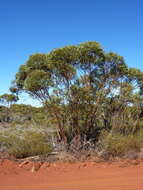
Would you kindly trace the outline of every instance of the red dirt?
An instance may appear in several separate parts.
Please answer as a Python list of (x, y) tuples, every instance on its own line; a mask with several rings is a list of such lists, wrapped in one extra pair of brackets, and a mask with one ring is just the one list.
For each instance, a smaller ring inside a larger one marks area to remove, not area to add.
[(128, 162), (99, 163), (92, 162), (80, 163), (69, 164), (65, 163), (59, 163), (51, 164), (45, 163), (41, 165), (35, 164), (33, 171), (33, 163), (28, 162), (21, 165), (17, 163), (11, 161), (5, 160), (4, 161), (0, 160), (0, 190), (143, 190), (143, 163), (141, 162), (139, 163), (133, 160), (132, 164), (128, 164)]

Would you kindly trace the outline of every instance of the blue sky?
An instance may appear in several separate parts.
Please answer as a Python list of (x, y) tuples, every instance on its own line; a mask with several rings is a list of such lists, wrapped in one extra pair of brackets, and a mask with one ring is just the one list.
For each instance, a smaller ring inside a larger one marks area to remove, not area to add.
[(39, 52), (44, 53), (48, 52), (54, 48), (60, 47), (62, 46), (76, 44), (87, 41), (97, 41), (108, 51), (113, 51), (122, 55), (125, 59), (127, 64), (132, 67), (136, 67), (142, 69), (143, 55), (143, 0), (137, 0), (136, 1), (126, 0), (68, 0), (0, 0), (0, 67), (1, 65), (0, 74), (0, 94), (7, 92), (11, 82), (13, 79), (20, 65), (25, 63), (25, 62), (31, 54)]

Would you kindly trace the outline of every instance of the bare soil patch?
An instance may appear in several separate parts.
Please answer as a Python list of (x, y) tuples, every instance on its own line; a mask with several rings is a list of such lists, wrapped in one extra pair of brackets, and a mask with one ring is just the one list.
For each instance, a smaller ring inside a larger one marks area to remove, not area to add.
[(102, 162), (98, 163), (93, 161), (80, 163), (50, 163), (26, 162), (21, 163), (15, 162), (8, 160), (0, 160), (0, 189), (3, 190), (143, 190), (143, 162), (135, 161), (125, 161), (111, 162), (113, 163), (107, 162)]

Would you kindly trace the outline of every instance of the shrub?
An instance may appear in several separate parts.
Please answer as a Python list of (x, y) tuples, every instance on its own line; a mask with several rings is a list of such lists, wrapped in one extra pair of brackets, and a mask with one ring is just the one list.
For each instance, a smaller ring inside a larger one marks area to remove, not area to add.
[(124, 135), (118, 134), (104, 133), (100, 138), (99, 142), (97, 144), (98, 149), (102, 152), (103, 152), (107, 155), (108, 153), (108, 157), (111, 156), (124, 156), (127, 152), (132, 151), (138, 152), (143, 146), (143, 139), (141, 133), (142, 135), (142, 131), (141, 130), (138, 134), (134, 135), (122, 136)]
[(9, 155), (13, 156), (17, 158), (22, 158), (30, 156), (43, 155), (45, 155), (51, 152), (52, 150), (52, 148), (49, 142), (47, 134), (38, 131), (30, 130), (9, 130), (2, 133), (0, 133), (0, 139), (1, 147), (5, 147), (6, 151), (10, 154)]

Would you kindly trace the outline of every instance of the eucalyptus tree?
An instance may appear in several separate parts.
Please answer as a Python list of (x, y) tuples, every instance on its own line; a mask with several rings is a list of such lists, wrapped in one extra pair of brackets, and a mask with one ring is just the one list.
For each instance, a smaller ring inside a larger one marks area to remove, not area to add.
[(125, 118), (127, 114), (122, 114), (130, 111), (132, 107), (138, 104), (138, 109), (140, 110), (139, 104), (137, 101), (141, 103), (143, 84), (143, 75), (141, 71), (138, 71), (128, 68), (123, 57), (113, 52), (106, 53), (98, 42), (86, 42), (75, 46), (68, 46), (61, 48), (55, 49), (47, 54), (35, 54), (29, 57), (28, 61), (23, 65), (21, 65), (17, 73), (13, 84), (13, 88), (16, 93), (22, 91), (29, 93), (34, 98), (39, 99), (48, 110), (48, 111), (56, 122), (59, 129), (60, 136), (62, 141), (66, 142), (68, 137), (70, 140), (76, 136), (80, 136), (80, 138), (96, 138), (102, 129), (109, 130), (117, 128), (120, 120), (122, 121), (122, 127), (126, 123)]
[[(52, 51), (50, 54), (44, 55), (46, 54), (37, 54), (30, 56), (29, 60), (25, 64), (21, 66), (16, 76), (14, 89), (16, 87), (18, 92), (19, 91), (24, 91), (28, 93), (33, 97), (38, 99), (47, 107), (49, 111), (57, 122), (57, 123), (60, 133), (61, 138), (65, 140), (66, 142), (66, 136), (65, 138), (64, 130), (61, 119), (61, 105), (63, 101), (61, 98), (61, 94), (63, 93), (63, 89), (68, 85), (68, 81), (71, 80), (74, 74), (74, 70), (71, 65), (67, 64), (66, 62), (64, 66), (62, 59), (60, 63), (55, 62), (53, 59), (55, 55), (55, 52), (61, 53), (60, 49)], [(71, 52), (70, 51), (72, 47), (66, 47), (65, 50), (67, 50), (67, 54)]]
[(15, 103), (19, 100), (18, 96), (17, 96), (13, 94), (4, 94), (0, 96), (0, 102), (6, 106), (10, 107), (11, 104)]

